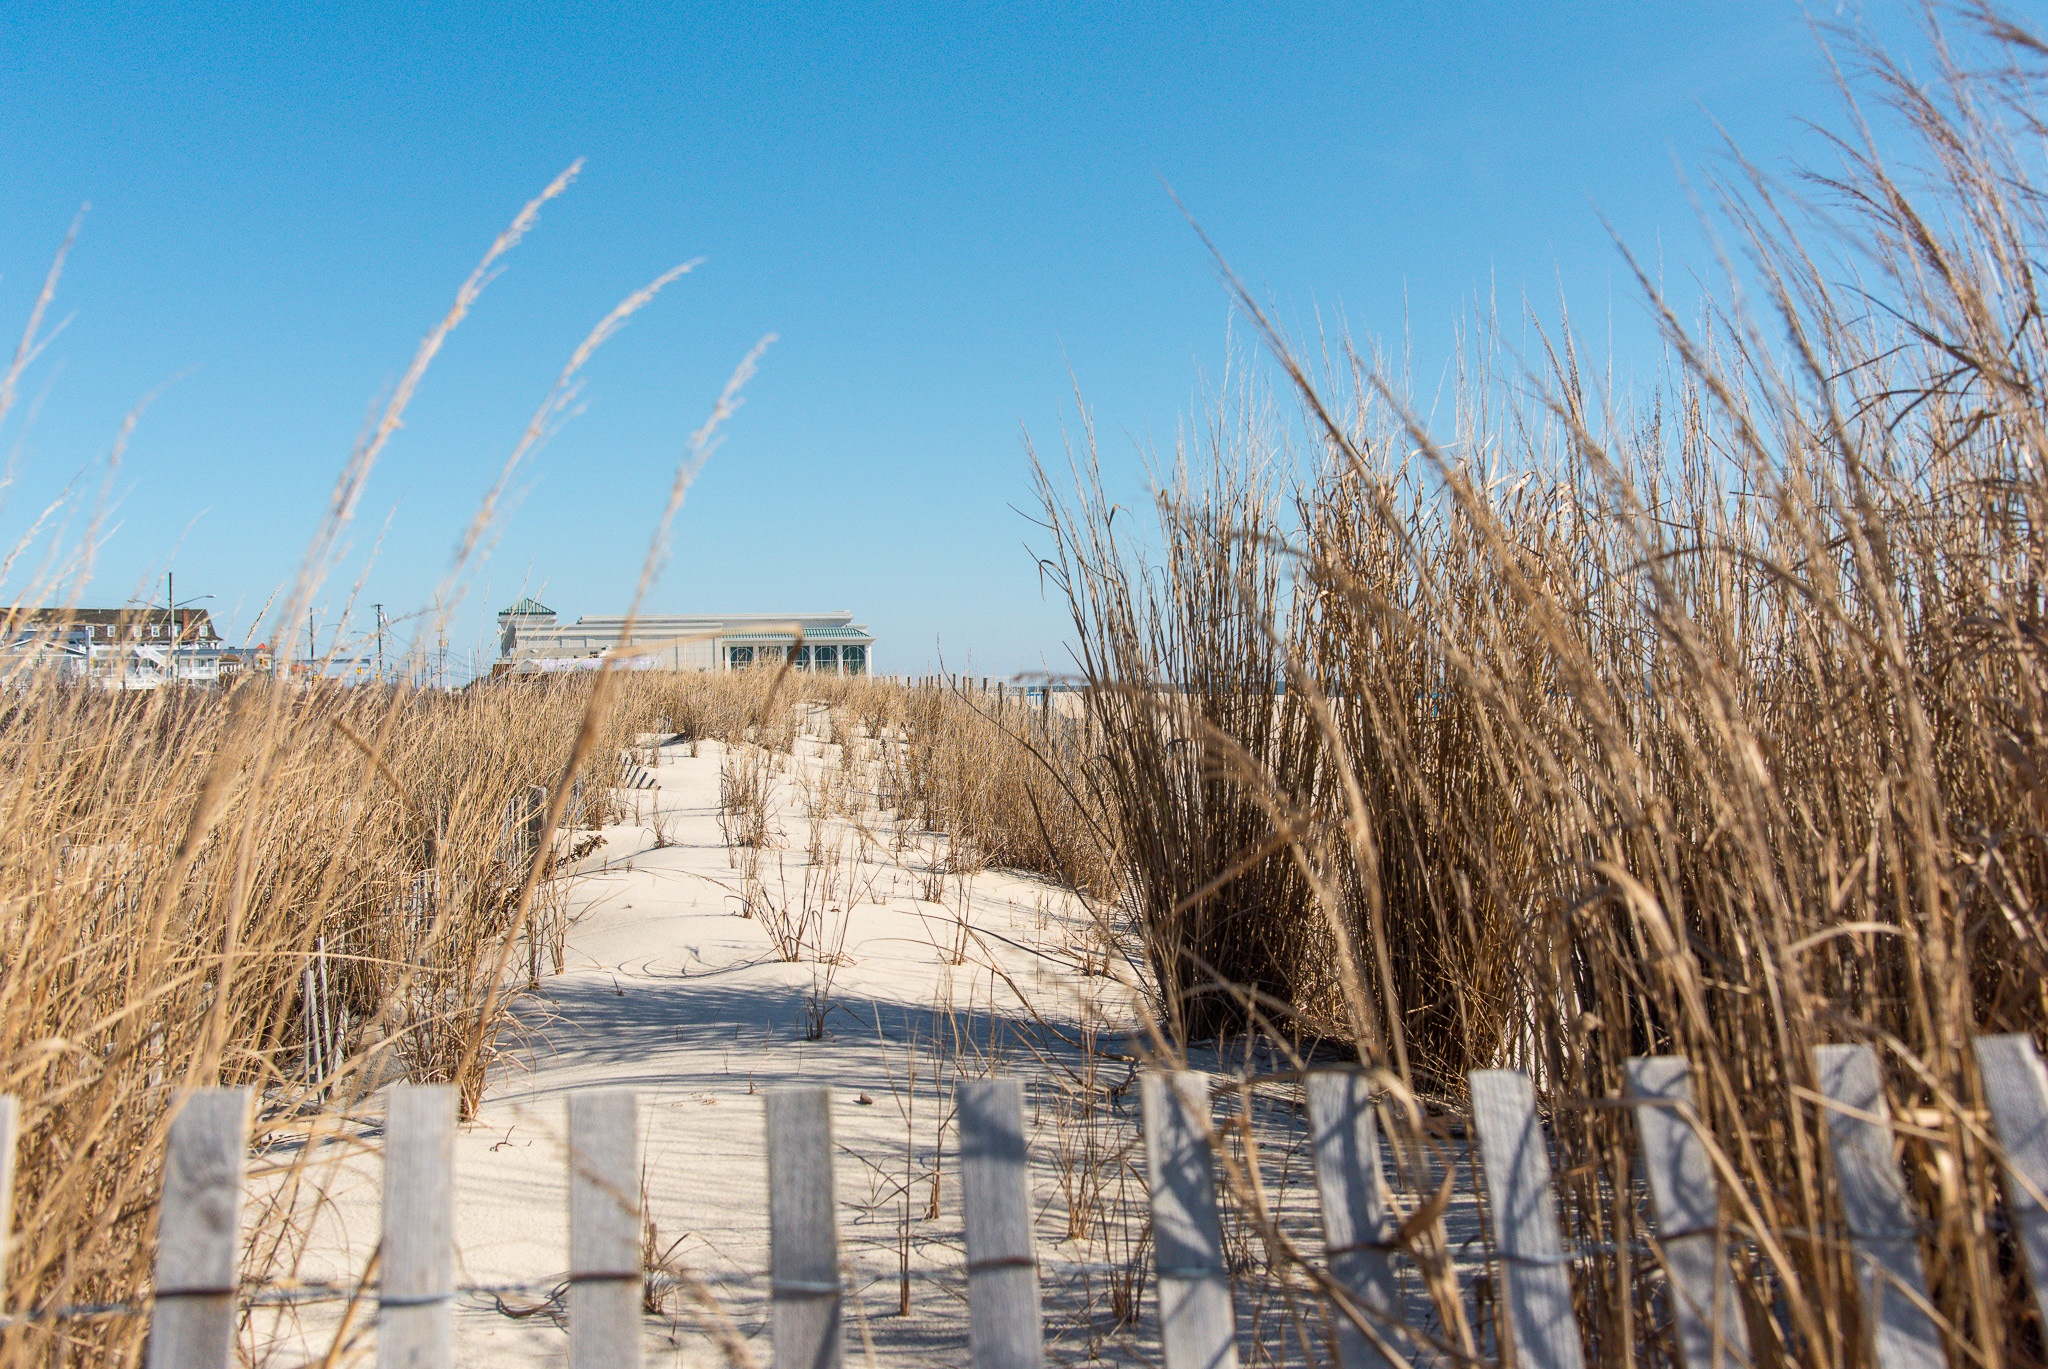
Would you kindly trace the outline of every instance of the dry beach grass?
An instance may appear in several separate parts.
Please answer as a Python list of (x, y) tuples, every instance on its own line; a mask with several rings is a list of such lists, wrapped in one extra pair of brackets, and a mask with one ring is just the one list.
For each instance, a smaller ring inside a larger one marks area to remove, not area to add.
[(1906, 154), (1883, 160), (1853, 127), (1830, 170), (1785, 186), (1739, 166), (1726, 200), (1755, 305), (1709, 311), (1696, 328), (1662, 311), (1669, 375), (1654, 390), (1600, 394), (1569, 331), (1542, 332), (1536, 357), (1508, 364), (1482, 330), (1444, 428), (1423, 418), (1387, 368), (1333, 339), (1304, 349), (1239, 293), (1300, 407), (1291, 427), (1254, 398), (1230, 397), (1162, 484), (1159, 559), (1147, 566), (1113, 525), (1091, 446), (1078, 453), (1075, 494), (1043, 476), (1060, 578), (1071, 598), (1132, 902), (1147, 926), (1165, 1041), (1257, 1029), (1298, 1046), (1337, 1041), (1381, 1073), (1392, 1134), (1416, 1132), (1407, 1099), (1456, 1116), (1468, 1069), (1513, 1065), (1535, 1077), (1560, 1166), (1582, 1324), (1598, 1363), (1670, 1362), (1661, 1268), (1640, 1221), (1621, 1066), (1633, 1054), (1682, 1053), (1729, 1184), (1740, 1287), (1758, 1354), (1772, 1362), (1871, 1363), (1817, 1101), (1814, 1047), (1867, 1042), (1883, 1058), (1952, 1363), (2039, 1363), (2044, 1339), (2011, 1244), (1969, 1039), (1979, 1032), (2048, 1032), (2044, 928), (2041, 532), (2048, 494), (2048, 335), (2040, 306), (2042, 42), (1974, 9), (1944, 67), (1920, 81), (1873, 51), (1852, 54)]
[[(1622, 1065), (1637, 1054), (1683, 1054), (1726, 1191), (1737, 1286), (1759, 1360), (1836, 1367), (1873, 1363), (1816, 1096), (1814, 1047), (1856, 1041), (1879, 1051), (1952, 1364), (2048, 1362), (2010, 1232), (1970, 1037), (2004, 1031), (2048, 1041), (2047, 674), (2039, 537), (2048, 520), (2048, 324), (2038, 286), (2048, 224), (2038, 152), (2048, 44), (1972, 8), (1958, 49), (1924, 82), (1866, 51), (1854, 55), (1911, 162), (1884, 162), (1853, 127), (1829, 173), (1785, 186), (1737, 166), (1726, 204), (1750, 297), (1685, 324), (1644, 278), (1669, 354), (1654, 389), (1602, 393), (1566, 327), (1517, 363), (1482, 328), (1443, 425), (1426, 419), (1387, 365), (1338, 339), (1292, 340), (1241, 290), (1290, 401), (1233, 389), (1167, 465), (1150, 541), (1119, 524), (1085, 432), (1067, 480), (1041, 465), (1050, 575), (1071, 603), (1082, 684), (1072, 712), (1012, 694), (761, 671), (437, 692), (245, 689), (121, 699), (26, 684), (0, 725), (1, 1087), (27, 1100), (27, 1138), (9, 1280), (16, 1306), (125, 1299), (144, 1286), (156, 1154), (177, 1091), (217, 1079), (261, 1084), (272, 1139), (324, 1127), (389, 1071), (460, 1081), (472, 1104), (540, 945), (558, 957), (568, 887), (507, 853), (506, 805), (529, 786), (582, 775), (592, 823), (632, 816), (613, 786), (621, 756), (710, 746), (737, 913), (810, 980), (797, 1026), (808, 1043), (832, 1034), (850, 909), (898, 872), (943, 967), (977, 963), (969, 907), (986, 871), (1026, 871), (1097, 918), (1038, 947), (1066, 979), (1127, 986), (1143, 1019), (1047, 1025), (1041, 1162), (1078, 1272), (1064, 1350), (1108, 1355), (1143, 1317), (1147, 1250), (1126, 1095), (1134, 1055), (1217, 1070), (1234, 1264), (1262, 1363), (1327, 1359), (1295, 1105), (1302, 1068), (1355, 1059), (1380, 1083), (1406, 1264), (1427, 1318), (1393, 1338), (1420, 1362), (1491, 1362), (1493, 1287), (1437, 1199), (1447, 1170), (1472, 1191), (1463, 1135), (1466, 1072), (1511, 1065), (1535, 1079), (1559, 1173), (1579, 1315), (1593, 1363), (1676, 1363), (1662, 1259), (1643, 1222)], [(905, 1140), (871, 1166), (864, 1217), (898, 1253), (906, 1309), (915, 1236), (943, 1205), (946, 1076), (992, 1068), (986, 1046), (931, 1028), (876, 1043)], [(117, 1318), (8, 1328), (10, 1363), (133, 1356), (139, 1323)], [(336, 1068), (306, 1078), (299, 985), (323, 943), (348, 1020)], [(258, 1257), (288, 1266), (295, 1230), (281, 1210)], [(648, 813), (649, 851), (677, 849), (677, 818)]]
[[(512, 936), (521, 870), (507, 838), (507, 804), (529, 784), (555, 781), (582, 705), (581, 690), (452, 696), (376, 690), (281, 692), (254, 683), (226, 696), (183, 690), (129, 696), (35, 687), (11, 696), (0, 739), (5, 825), (0, 841), (0, 1088), (24, 1100), (9, 1286), (16, 1308), (124, 1300), (145, 1284), (159, 1157), (170, 1103), (194, 1083), (252, 1083), (266, 1099), (261, 1130), (274, 1138), (315, 1126), (318, 1112), (359, 1096), (391, 1070), (419, 1079), (453, 1079), (467, 1043), (496, 1029), (481, 1018), (489, 954)], [(57, 1336), (98, 1356), (132, 1352), (139, 1327), (130, 1318), (14, 1327), (5, 1334), (8, 1350), (29, 1363)], [(334, 1058), (309, 1072), (303, 976), (322, 951)], [(534, 932), (549, 936), (553, 899), (544, 899)]]

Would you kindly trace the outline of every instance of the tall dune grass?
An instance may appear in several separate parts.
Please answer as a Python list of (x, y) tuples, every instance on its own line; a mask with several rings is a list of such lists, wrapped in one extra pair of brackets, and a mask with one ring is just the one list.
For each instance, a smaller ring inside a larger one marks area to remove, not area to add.
[[(125, 696), (64, 684), (15, 639), (28, 608), (82, 594), (105, 509), (95, 509), (80, 552), (37, 551), (44, 568), (4, 617), (9, 640), (0, 683), (0, 1088), (23, 1101), (15, 1238), (7, 1251), (0, 1363), (132, 1363), (143, 1345), (151, 1238), (167, 1122), (186, 1091), (207, 1084), (246, 1084), (260, 1098), (257, 1143), (283, 1156), (391, 1076), (455, 1083), (466, 1111), (479, 1101), (510, 1001), (541, 960), (559, 956), (564, 890), (549, 880), (557, 831), (580, 793), (586, 821), (612, 807), (622, 731), (610, 677), (453, 693), (372, 687), (344, 690), (288, 668), (223, 691), (189, 686)], [(345, 464), (298, 578), (280, 600), (285, 643), (337, 563), (370, 474), (436, 356), (547, 202), (566, 191), (580, 163), (553, 180), (492, 243)], [(592, 353), (687, 268), (673, 269), (619, 303), (576, 348), (473, 519), (435, 603), (439, 630), (496, 522), (503, 490), (554, 426)], [(671, 517), (753, 370), (759, 348), (744, 360), (679, 464), (669, 497)], [(261, 1214), (244, 1277), (261, 1281), (289, 1262), (292, 1221), (282, 1208)], [(5, 421), (58, 283), (61, 251), (0, 385), (0, 421)], [(307, 971), (318, 965), (321, 1007), (322, 1052), (308, 1051)], [(549, 790), (536, 842), (523, 830), (531, 785)], [(35, 522), (0, 572), (24, 560), (57, 509)], [(642, 593), (665, 552), (666, 518), (650, 546)]]
[(658, 676), (626, 683), (617, 726), (787, 752), (797, 745), (800, 719), (818, 715), (817, 742), (839, 748), (837, 755), (864, 782), (871, 804), (919, 828), (946, 833), (982, 863), (1042, 874), (1107, 902), (1117, 899), (1122, 879), (1103, 805), (1107, 799), (1089, 763), (1096, 750), (1083, 720), (1027, 699), (1020, 690), (967, 689), (764, 668), (737, 672)]
[(1636, 1220), (1630, 1123), (1615, 1108), (1627, 1056), (1674, 1051), (1690, 1059), (1700, 1112), (1741, 1186), (1729, 1208), (1753, 1339), (1768, 1362), (1871, 1364), (1815, 1094), (1814, 1046), (1865, 1041), (1884, 1059), (1935, 1295), (1957, 1364), (2041, 1363), (2043, 1335), (2016, 1268), (1969, 1039), (2014, 1030), (2048, 1043), (2047, 815), (2048, 679), (2040, 538), (2048, 513), (2048, 328), (2043, 321), (2042, 41), (1971, 8), (1965, 37), (1926, 83), (1861, 48), (1856, 67), (1903, 159), (1881, 160), (1854, 123), (1829, 171), (1785, 186), (1738, 167), (1727, 207), (1754, 300), (1689, 327), (1642, 281), (1669, 348), (1668, 380), (1652, 388), (1600, 395), (1564, 328), (1521, 366), (1469, 365), (1448, 427), (1426, 423), (1371, 357), (1326, 339), (1315, 363), (1240, 292), (1299, 408), (1299, 424), (1233, 420), (1182, 453), (1195, 475), (1162, 491), (1158, 566), (1118, 543), (1088, 450), (1072, 497), (1045, 481), (1059, 567), (1084, 647), (1114, 813), (1171, 1025), (1187, 1037), (1252, 1026), (1349, 1043), (1393, 1090), (1457, 1110), (1467, 1069), (1517, 1065), (1536, 1078), (1558, 1156), (1587, 1348), (1598, 1363), (1674, 1362), (1657, 1263)]
[[(250, 1084), (263, 1098), (261, 1131), (288, 1140), (314, 1113), (345, 1104), (391, 1074), (450, 1080), (469, 1040), (495, 1037), (496, 1021), (480, 1021), (489, 953), (517, 932), (513, 916), (524, 866), (507, 826), (508, 803), (529, 784), (556, 782), (578, 728), (583, 688), (431, 694), (372, 689), (294, 690), (257, 679), (226, 695), (190, 687), (124, 696), (36, 681), (14, 681), (0, 729), (0, 1089), (22, 1099), (24, 1133), (8, 1284), (16, 1311), (127, 1299), (144, 1286), (167, 1105), (193, 1083)], [(6, 1332), (6, 1355), (24, 1364), (69, 1343), (75, 1353), (112, 1360), (135, 1351), (142, 1323), (133, 1317), (19, 1325)], [(303, 975), (323, 947), (331, 988), (328, 1012), (341, 1048), (317, 1077), (306, 1070)], [(460, 1081), (472, 1102), (483, 1077), (476, 1068)]]

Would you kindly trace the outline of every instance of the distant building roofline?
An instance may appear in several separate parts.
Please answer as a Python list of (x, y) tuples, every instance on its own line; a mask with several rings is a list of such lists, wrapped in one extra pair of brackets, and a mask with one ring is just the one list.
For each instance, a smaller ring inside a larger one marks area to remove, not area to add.
[[(857, 644), (871, 642), (873, 637), (861, 628), (843, 627), (839, 628), (826, 628), (805, 632), (801, 635), (806, 643), (828, 643), (847, 642)], [(735, 643), (795, 643), (797, 636), (794, 632), (722, 633), (722, 640)]]
[[(643, 613), (631, 616), (637, 625), (653, 622), (732, 623), (798, 623), (807, 620), (847, 623), (854, 617), (849, 609), (812, 613), (787, 613), (761, 612), (739, 613)], [(625, 623), (630, 615), (624, 614), (581, 615), (576, 621), (579, 625), (604, 625)]]

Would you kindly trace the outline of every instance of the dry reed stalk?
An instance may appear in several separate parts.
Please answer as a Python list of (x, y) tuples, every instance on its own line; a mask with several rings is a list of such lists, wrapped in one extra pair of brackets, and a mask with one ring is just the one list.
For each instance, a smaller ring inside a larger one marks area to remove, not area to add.
[[(2035, 151), (2048, 46), (1988, 10), (1969, 8), (1970, 63), (1945, 46), (1925, 83), (1871, 49), (1858, 50), (1866, 78), (1910, 140), (1911, 180), (1856, 135), (1835, 145), (1841, 165), (1806, 182), (1827, 213), (1739, 165), (1727, 205), (1776, 333), (1740, 313), (1688, 330), (1644, 279), (1673, 357), (1669, 393), (1595, 397), (1568, 326), (1544, 332), (1543, 371), (1527, 376), (1470, 356), (1449, 430), (1422, 422), (1382, 367), (1338, 343), (1318, 370), (1238, 291), (1301, 405), (1296, 429), (1237, 397), (1186, 463), (1214, 472), (1162, 490), (1161, 572), (1150, 578), (1111, 522), (1088, 449), (1072, 501), (1041, 477), (1104, 746), (1105, 788), (1174, 1040), (1272, 1026), (1282, 1039), (1339, 1038), (1432, 1113), (1456, 1116), (1468, 1069), (1514, 1065), (1535, 1079), (1559, 1162), (1587, 1352), (1603, 1364), (1674, 1362), (1660, 1275), (1631, 1200), (1633, 1125), (1615, 1101), (1630, 1055), (1683, 1053), (1740, 1222), (1739, 1288), (1764, 1357), (1837, 1367), (1872, 1362), (1813, 1093), (1816, 1045), (1868, 1041), (1886, 1061), (1893, 1111), (1917, 1119), (1901, 1155), (1924, 1216), (1930, 1281), (1957, 1363), (2037, 1363), (2042, 1335), (1996, 1215), (2004, 1208), (1969, 1040), (1983, 1031), (2048, 1035), (2047, 825), (2048, 675), (2039, 532), (2048, 520), (2048, 334), (2037, 306), (2048, 219)], [(1297, 440), (1307, 469), (1286, 509), (1267, 495)], [(1232, 1186), (1255, 1225), (1263, 1201), (1248, 1170)]]
[[(284, 607), (280, 671), (224, 692), (183, 686), (135, 698), (71, 685), (36, 667), (44, 644), (13, 641), (25, 608), (62, 588), (45, 575), (7, 615), (12, 647), (0, 667), (7, 698), (0, 720), (0, 942), (0, 1088), (25, 1100), (16, 1208), (22, 1224), (5, 1277), (14, 1313), (129, 1299), (144, 1287), (166, 1119), (187, 1087), (214, 1082), (256, 1085), (264, 1101), (258, 1144), (304, 1139), (303, 1158), (335, 1138), (353, 1102), (394, 1073), (457, 1081), (473, 1107), (509, 1000), (506, 968), (519, 941), (561, 952), (561, 887), (544, 877), (571, 790), (608, 795), (618, 748), (591, 753), (592, 739), (617, 733), (602, 681), (449, 694), (380, 687), (345, 690), (289, 672), (297, 622), (333, 564), (370, 472), (435, 356), (544, 203), (566, 189), (573, 167), (522, 211), (461, 288), (339, 476), (331, 506)], [(0, 1332), (0, 1364), (42, 1363), (57, 1355), (121, 1364), (137, 1356), (145, 1322), (137, 1314), (80, 1320), (20, 1319)], [(300, 1233), (291, 1210), (309, 1180), (297, 1160), (264, 1200), (245, 1275), (257, 1280), (289, 1267)], [(11, 401), (58, 276), (54, 266), (0, 389), (0, 418)], [(550, 786), (549, 829), (536, 845), (522, 841), (515, 802), (536, 782)], [(573, 357), (563, 384), (651, 290), (615, 310)], [(736, 397), (731, 386), (691, 449), (700, 461)], [(491, 522), (487, 503), (456, 569)], [(47, 519), (7, 557), (10, 568)]]

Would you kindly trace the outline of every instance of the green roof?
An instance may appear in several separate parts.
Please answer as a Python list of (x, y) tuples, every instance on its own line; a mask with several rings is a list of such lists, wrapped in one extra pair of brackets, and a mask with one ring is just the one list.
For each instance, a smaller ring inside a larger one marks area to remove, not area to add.
[(553, 616), (555, 611), (527, 596), (501, 612), (499, 616)]

